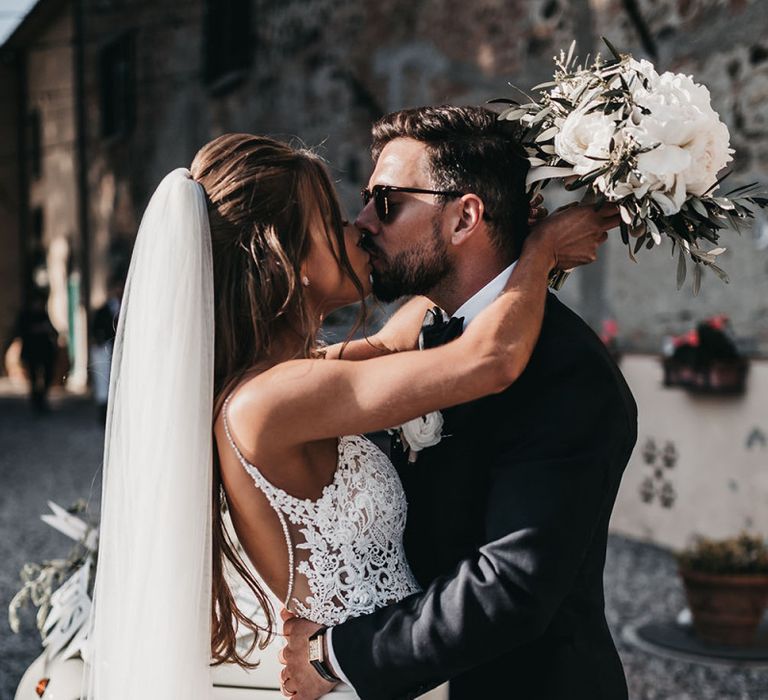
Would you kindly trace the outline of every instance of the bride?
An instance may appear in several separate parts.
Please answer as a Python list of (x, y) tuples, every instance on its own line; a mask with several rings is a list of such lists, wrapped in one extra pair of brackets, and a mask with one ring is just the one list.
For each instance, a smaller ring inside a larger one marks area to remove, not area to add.
[[(88, 662), (88, 697), (104, 700), (212, 697), (211, 664), (234, 662), (247, 667), (250, 651), (268, 642), (275, 621), (264, 585), (294, 613), (328, 626), (402, 598), (418, 590), (401, 545), (407, 507), (400, 482), (388, 458), (360, 434), (402, 424), (411, 419), (506, 388), (523, 371), (539, 334), (550, 270), (589, 262), (606, 234), (569, 225), (539, 226), (531, 235), (504, 292), (458, 340), (428, 351), (392, 351), (414, 347), (427, 300), (414, 299), (374, 338), (323, 348), (317, 337), (323, 317), (332, 310), (362, 299), (370, 292), (370, 265), (358, 230), (343, 221), (331, 181), (317, 156), (259, 135), (228, 134), (202, 147), (189, 169), (176, 169), (163, 179), (148, 205), (136, 241), (115, 344), (107, 426), (101, 533)], [(224, 573), (233, 569), (242, 576), (268, 614), (265, 629), (239, 611)], [(224, 527), (223, 509), (229, 511), (238, 539), (261, 580), (251, 575)], [(253, 632), (253, 646), (245, 651), (235, 645), (239, 625)]]

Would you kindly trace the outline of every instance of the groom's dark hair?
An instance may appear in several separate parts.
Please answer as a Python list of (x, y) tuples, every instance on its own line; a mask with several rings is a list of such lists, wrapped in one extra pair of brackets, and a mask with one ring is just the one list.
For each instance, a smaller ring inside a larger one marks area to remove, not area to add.
[(373, 124), (372, 130), (373, 138), (371, 153), (375, 163), (386, 144), (399, 137), (411, 138), (426, 144), (431, 176), (435, 189), (452, 190), (475, 194), (483, 200), (493, 243), (509, 262), (519, 256), (523, 242), (528, 234), (529, 199), (525, 185), (529, 164), (519, 138), (519, 128), (507, 121), (499, 121), (496, 113), (483, 107), (442, 105), (421, 107), (403, 110), (386, 115)]

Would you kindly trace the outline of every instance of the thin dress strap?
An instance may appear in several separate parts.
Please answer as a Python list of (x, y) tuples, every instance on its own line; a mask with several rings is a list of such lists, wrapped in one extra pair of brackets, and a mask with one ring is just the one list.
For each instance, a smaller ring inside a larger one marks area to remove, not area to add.
[(222, 410), (223, 422), (226, 436), (229, 443), (241, 464), (249, 475), (253, 478), (255, 484), (265, 495), (270, 505), (278, 516), (283, 532), (287, 546), (289, 569), (288, 589), (284, 603), (287, 609), (294, 590), (294, 550), (289, 528), (282, 510), (278, 506), (275, 499), (276, 487), (265, 478), (258, 468), (246, 460), (234, 441), (231, 434), (228, 418), (228, 407), (232, 394), (230, 394), (224, 402)]

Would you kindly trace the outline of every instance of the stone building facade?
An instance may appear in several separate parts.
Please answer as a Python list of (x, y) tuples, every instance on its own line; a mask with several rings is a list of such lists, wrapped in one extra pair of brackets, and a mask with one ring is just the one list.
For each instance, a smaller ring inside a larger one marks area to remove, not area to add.
[(12, 206), (3, 209), (1, 235), (4, 255), (0, 302), (0, 327), (6, 340), (16, 315), (33, 287), (50, 288), (48, 312), (73, 357), (76, 350), (83, 358), (72, 379), (82, 386), (86, 380), (84, 318), (77, 292), (78, 267), (75, 262), (80, 242), (75, 204), (75, 144), (73, 78), (73, 27), (70, 3), (63, 0), (51, 0), (37, 6), (2, 48), (1, 66), (7, 78), (1, 84), (9, 99), (0, 101), (0, 121), (8, 138), (2, 140), (6, 150), (0, 162), (1, 182), (13, 193)]
[[(513, 93), (508, 83), (527, 88), (550, 77), (553, 55), (576, 38), (582, 54), (598, 48), (601, 34), (621, 48), (656, 61), (659, 68), (691, 73), (710, 87), (715, 105), (731, 129), (736, 155), (734, 183), (755, 179), (768, 184), (768, 21), (759, 0), (455, 0), (361, 2), (354, 0), (83, 0), (76, 4), (59, 0), (40, 0), (37, 6), (58, 6), (46, 25), (24, 34), (25, 21), (8, 43), (17, 63), (7, 61), (0, 70), (24, 63), (25, 102), (16, 113), (40, 115), (44, 174), (26, 187), (27, 221), (42, 207), (41, 233), (52, 290), (51, 312), (61, 331), (81, 323), (73, 342), (84, 345), (84, 308), (102, 303), (111, 271), (124, 267), (143, 208), (163, 173), (190, 162), (199, 145), (226, 131), (263, 132), (319, 146), (332, 167), (346, 208), (354, 215), (358, 194), (369, 173), (368, 140), (370, 122), (387, 111), (427, 103), (476, 103)], [(600, 263), (572, 276), (562, 296), (597, 327), (606, 318), (618, 318), (620, 339), (628, 350), (657, 351), (663, 334), (683, 331), (696, 320), (715, 313), (727, 313), (754, 353), (768, 353), (768, 224), (760, 219), (753, 233), (734, 239), (722, 261), (733, 279), (729, 287), (707, 275), (699, 298), (674, 289), (674, 260), (658, 251), (632, 265), (618, 239), (609, 244)], [(82, 69), (87, 227), (78, 222), (76, 72), (72, 39), (76, 5), (82, 6)], [(15, 298), (3, 289), (1, 321)], [(20, 239), (10, 226), (0, 235)], [(563, 200), (553, 191), (552, 204)]]
[[(0, 348), (2, 348), (15, 321), (15, 317), (22, 300), (22, 273), (20, 269), (21, 251), (21, 233), (19, 229), (19, 212), (21, 208), (18, 166), (19, 159), (18, 146), (18, 123), (16, 110), (0, 108), (0, 171), (0, 252), (0, 334)], [(0, 61), (0, 105), (15, 105), (18, 97), (15, 66)]]

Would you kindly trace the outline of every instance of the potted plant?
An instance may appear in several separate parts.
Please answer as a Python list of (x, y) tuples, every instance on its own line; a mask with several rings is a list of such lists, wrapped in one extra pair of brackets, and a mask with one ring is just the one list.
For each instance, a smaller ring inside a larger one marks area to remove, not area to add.
[(760, 537), (743, 533), (737, 537), (721, 540), (698, 538), (689, 548), (678, 554), (678, 564), (692, 616), (695, 634), (702, 640), (711, 643), (735, 646), (749, 646), (753, 644), (763, 615), (768, 604), (768, 543)]
[(704, 321), (682, 336), (669, 338), (667, 350), (669, 354), (663, 359), (664, 375), (664, 386), (669, 387), (679, 386), (698, 394), (740, 395), (745, 393), (749, 364), (748, 360), (740, 354), (732, 338), (727, 317), (717, 316)]

